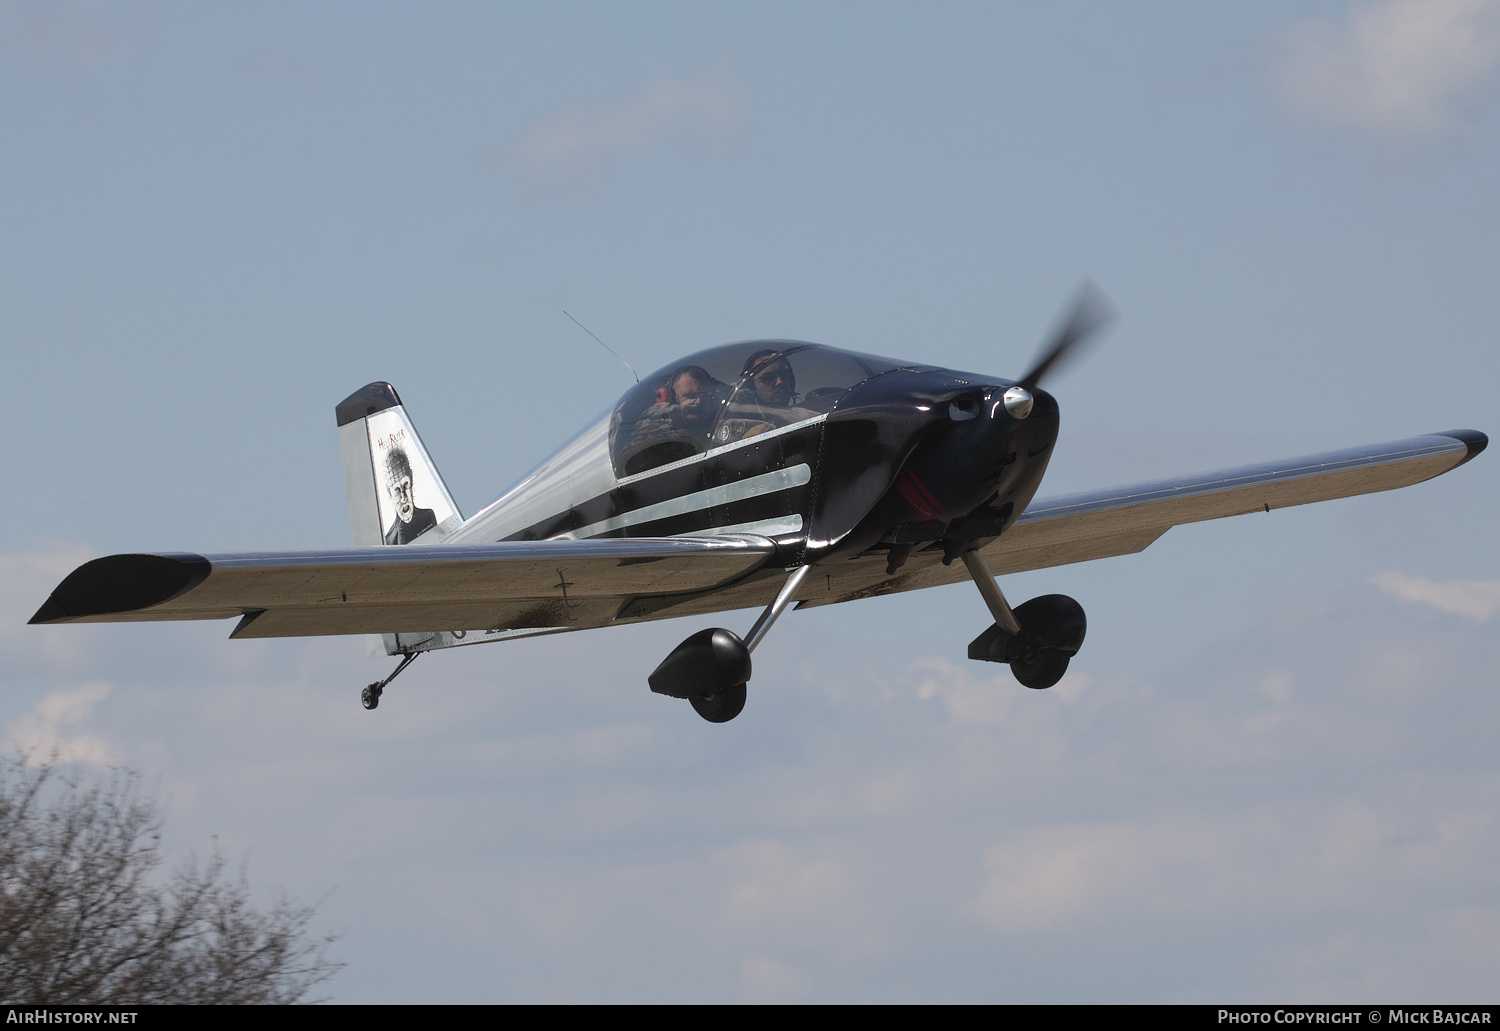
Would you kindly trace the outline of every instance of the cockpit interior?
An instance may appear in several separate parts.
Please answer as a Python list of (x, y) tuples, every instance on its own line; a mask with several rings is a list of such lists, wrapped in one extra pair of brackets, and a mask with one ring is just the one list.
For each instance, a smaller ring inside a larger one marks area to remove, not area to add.
[(906, 366), (887, 359), (815, 344), (792, 341), (750, 341), (704, 350), (657, 371), (626, 393), (614, 411), (610, 425), (610, 451), (617, 476), (633, 476), (758, 434), (808, 421), (831, 411), (849, 389), (875, 376)]

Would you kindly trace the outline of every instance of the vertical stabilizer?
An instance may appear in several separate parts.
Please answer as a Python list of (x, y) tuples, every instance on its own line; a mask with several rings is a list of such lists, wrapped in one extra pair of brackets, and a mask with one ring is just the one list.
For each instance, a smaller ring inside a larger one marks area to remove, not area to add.
[(378, 546), (384, 544), (439, 543), (463, 522), (462, 516), (419, 437), (394, 388), (387, 382), (374, 382), (353, 393), (336, 407), (340, 447), (353, 537), (355, 546)]

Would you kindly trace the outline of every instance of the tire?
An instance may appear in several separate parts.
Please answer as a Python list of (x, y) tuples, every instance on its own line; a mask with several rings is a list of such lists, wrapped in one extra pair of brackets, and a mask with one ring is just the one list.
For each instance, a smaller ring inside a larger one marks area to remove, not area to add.
[(363, 707), (367, 710), (373, 710), (379, 705), (380, 694), (374, 691), (374, 685), (370, 685), (363, 689), (361, 695), (361, 702)]
[(1054, 649), (1040, 649), (1011, 660), (1010, 665), (1015, 678), (1025, 687), (1038, 690), (1049, 688), (1056, 684), (1066, 672), (1070, 658), (1070, 654)]
[(715, 723), (723, 723), (734, 719), (743, 710), (747, 696), (747, 688), (745, 683), (722, 690), (708, 698), (691, 698), (690, 702), (695, 711), (705, 720)]

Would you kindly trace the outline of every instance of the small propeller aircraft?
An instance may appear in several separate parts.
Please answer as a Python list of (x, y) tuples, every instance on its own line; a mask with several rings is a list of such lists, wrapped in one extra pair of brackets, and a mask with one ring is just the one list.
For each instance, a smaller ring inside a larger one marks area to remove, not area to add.
[(239, 618), (232, 639), (368, 633), (373, 653), (402, 657), (390, 676), (362, 690), (364, 708), (375, 709), (386, 686), (419, 655), (440, 649), (640, 621), (761, 607), (747, 634), (711, 627), (688, 636), (647, 678), (652, 691), (683, 699), (711, 723), (732, 720), (744, 707), (753, 652), (786, 608), (824, 605), (973, 579), (993, 621), (968, 647), (968, 658), (1007, 664), (1022, 686), (1040, 689), (1056, 684), (1085, 640), (1086, 618), (1077, 600), (1053, 593), (1011, 607), (995, 576), (1142, 551), (1174, 525), (1397, 488), (1447, 473), (1487, 447), (1485, 433), (1457, 430), (1299, 458), (1035, 501), (1059, 428), (1059, 405), (1040, 383), (1113, 315), (1101, 293), (1087, 284), (1030, 371), (1014, 381), (788, 340), (751, 341), (707, 349), (655, 372), (487, 508), (464, 519), (391, 384), (372, 382), (336, 405), (338, 436), (355, 547), (346, 550), (231, 554), (125, 554), (90, 560), (63, 579), (31, 623)]

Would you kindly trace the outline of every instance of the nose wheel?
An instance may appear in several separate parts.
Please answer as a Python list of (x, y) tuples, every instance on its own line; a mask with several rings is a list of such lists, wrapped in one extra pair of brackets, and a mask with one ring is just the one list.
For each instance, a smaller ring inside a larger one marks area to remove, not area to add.
[(1030, 651), (1011, 659), (1009, 663), (1012, 673), (1022, 686), (1037, 690), (1049, 688), (1060, 681), (1068, 668), (1070, 655), (1059, 650), (1043, 648)]
[(1001, 592), (982, 555), (976, 550), (962, 555), (966, 566), (996, 621), (968, 646), (968, 658), (1009, 664), (1013, 674), (1022, 686), (1038, 690), (1052, 687), (1061, 680), (1067, 670), (1071, 656), (1079, 650), (1086, 634), (1086, 619), (1082, 607), (1072, 598), (1062, 595), (1047, 595), (1032, 599), (1012, 610)]

